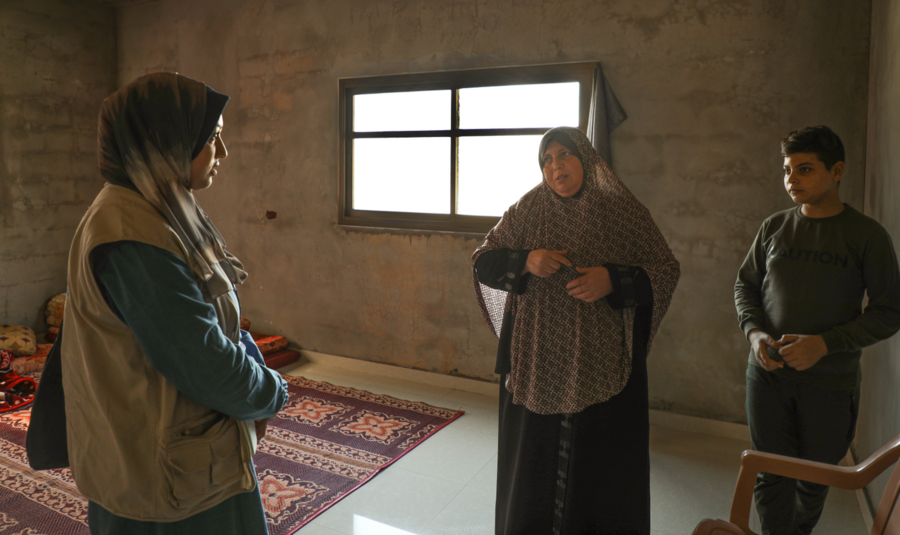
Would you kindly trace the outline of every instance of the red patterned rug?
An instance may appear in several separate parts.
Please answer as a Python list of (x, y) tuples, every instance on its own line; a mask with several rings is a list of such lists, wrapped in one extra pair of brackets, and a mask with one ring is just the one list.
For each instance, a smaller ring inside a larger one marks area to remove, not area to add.
[[(290, 535), (353, 491), (463, 413), (428, 405), (286, 375), (291, 396), (284, 408), (270, 424), (267, 436), (260, 443), (254, 460), (270, 535)], [(0, 414), (0, 533), (70, 535), (88, 534), (86, 501), (78, 492), (68, 469), (36, 472), (29, 469), (24, 446), (31, 408), (17, 411)]]

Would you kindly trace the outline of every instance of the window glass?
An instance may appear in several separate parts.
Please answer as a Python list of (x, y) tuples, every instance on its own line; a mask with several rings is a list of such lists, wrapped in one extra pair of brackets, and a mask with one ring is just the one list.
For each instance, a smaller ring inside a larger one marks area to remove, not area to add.
[(460, 129), (525, 128), (567, 126), (577, 127), (579, 122), (579, 82), (560, 83), (464, 88), (459, 90)]
[(447, 130), (451, 125), (451, 90), (441, 90), (439, 91), (419, 91), (392, 93), (381, 93), (354, 95), (354, 104), (353, 127), (355, 132), (402, 131)]
[(369, 138), (353, 140), (353, 208), (359, 210), (417, 213), (450, 214), (450, 153), (451, 143), (449, 138)]
[(502, 216), (508, 207), (540, 182), (542, 178), (538, 157), (538, 152), (541, 136), (494, 136), (476, 137), (459, 138), (457, 213), (464, 215), (489, 216)]
[(513, 203), (543, 180), (536, 153), (541, 136), (550, 128), (560, 126), (587, 128), (592, 86), (598, 65), (593, 62), (346, 78), (339, 80), (341, 99), (340, 189), (339, 224), (391, 228), (461, 232), (487, 232)]

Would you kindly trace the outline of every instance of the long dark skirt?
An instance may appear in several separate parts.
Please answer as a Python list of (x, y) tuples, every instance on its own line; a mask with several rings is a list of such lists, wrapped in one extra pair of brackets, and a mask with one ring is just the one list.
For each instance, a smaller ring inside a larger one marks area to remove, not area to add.
[(623, 391), (606, 402), (593, 405), (581, 412), (569, 415), (540, 415), (512, 403), (512, 394), (504, 387), (506, 376), (501, 377), (499, 423), (499, 449), (495, 529), (497, 534), (608, 534), (650, 534), (649, 425), (646, 356), (635, 354), (631, 376)]

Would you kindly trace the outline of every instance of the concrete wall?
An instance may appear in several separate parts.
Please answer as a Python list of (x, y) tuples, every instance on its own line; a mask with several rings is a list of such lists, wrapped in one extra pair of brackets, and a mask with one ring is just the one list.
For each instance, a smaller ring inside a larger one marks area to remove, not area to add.
[(101, 101), (116, 88), (116, 50), (114, 9), (100, 5), (62, 0), (4, 0), (0, 5), (0, 322), (26, 325), (40, 332), (45, 330), (42, 308), (49, 296), (65, 290), (66, 258), (75, 227), (102, 184), (96, 164), (97, 118)]
[[(630, 117), (612, 136), (617, 171), (652, 213), (682, 264), (682, 282), (653, 349), (649, 366), (653, 407), (732, 421), (744, 421), (744, 371), (748, 348), (736, 324), (732, 291), (736, 272), (762, 219), (791, 203), (781, 187), (779, 141), (789, 130), (812, 124), (828, 123), (848, 141), (848, 173), (842, 194), (857, 208), (862, 205), (870, 1), (840, 0), (604, 0), (446, 0), (305, 0), (161, 0), (117, 9), (119, 84), (151, 71), (169, 68), (206, 82), (234, 98), (225, 113), (225, 139), (232, 153), (212, 189), (197, 195), (251, 275), (242, 293), (246, 313), (259, 330), (282, 334), (306, 349), (415, 368), (491, 380), (496, 343), (483, 323), (474, 298), (468, 258), (483, 238), (458, 234), (363, 231), (338, 227), (338, 79), (346, 77), (549, 63), (599, 60)], [(266, 209), (279, 212), (276, 220), (263, 219)]]
[[(896, 250), (900, 245), (900, 121), (900, 14), (900, 0), (873, 0), (868, 120), (865, 202), (866, 213), (881, 222), (891, 234)], [(857, 442), (857, 454), (860, 459), (867, 457), (900, 431), (900, 337), (895, 337), (865, 350), (863, 361), (863, 384)], [(886, 471), (866, 489), (876, 508), (884, 491), (890, 472)]]

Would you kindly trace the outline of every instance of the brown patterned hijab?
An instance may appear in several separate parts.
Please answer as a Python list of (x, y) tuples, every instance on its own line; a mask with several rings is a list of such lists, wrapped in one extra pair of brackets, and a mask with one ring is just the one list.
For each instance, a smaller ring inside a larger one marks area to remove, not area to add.
[(603, 299), (589, 303), (569, 297), (565, 284), (581, 275), (573, 269), (565, 267), (549, 278), (530, 277), (525, 293), (519, 296), (481, 285), (474, 271), (475, 261), (483, 251), (502, 249), (529, 249), (568, 250), (567, 258), (577, 267), (594, 267), (609, 263), (642, 267), (650, 278), (654, 300), (648, 348), (669, 305), (680, 274), (679, 265), (647, 210), (632, 194), (597, 153), (584, 133), (574, 128), (560, 127), (546, 132), (541, 148), (554, 136), (565, 136), (577, 148), (584, 170), (584, 180), (581, 190), (573, 197), (561, 198), (543, 181), (511, 206), (472, 257), (475, 290), (484, 318), (495, 335), (499, 337), (504, 311), (511, 311), (515, 318), (511, 340), (511, 368), (506, 385), (513, 395), (513, 402), (539, 414), (576, 413), (593, 404), (608, 400), (623, 389), (631, 373), (634, 308), (615, 310)]
[(193, 256), (202, 271), (203, 282), (201, 288), (207, 297), (213, 299), (230, 291), (234, 284), (242, 284), (247, 275), (240, 261), (225, 250), (224, 239), (197, 202), (190, 188), (192, 153), (204, 126), (207, 104), (207, 85), (175, 73), (155, 73), (138, 78), (105, 99), (101, 107), (99, 122), (99, 166), (103, 177), (112, 184), (135, 188), (163, 215)]

